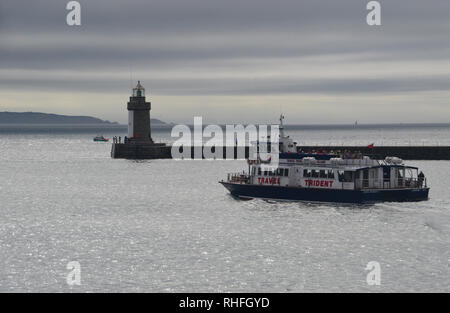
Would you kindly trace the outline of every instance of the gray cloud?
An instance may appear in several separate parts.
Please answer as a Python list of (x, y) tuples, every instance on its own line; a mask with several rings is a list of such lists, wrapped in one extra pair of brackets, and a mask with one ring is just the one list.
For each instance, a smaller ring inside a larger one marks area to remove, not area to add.
[(82, 7), (82, 27), (69, 27), (65, 23), (67, 1), (39, 0), (35, 1), (3, 0), (0, 5), (0, 92), (14, 90), (19, 85), (22, 91), (48, 90), (109, 92), (128, 88), (130, 66), (154, 93), (168, 95), (217, 95), (324, 94), (331, 95), (354, 94), (369, 94), (388, 97), (389, 93), (407, 94), (424, 91), (441, 92), (450, 91), (450, 18), (450, 1), (436, 0), (431, 3), (420, 0), (400, 0), (382, 1), (382, 27), (369, 27), (365, 22), (367, 0), (283, 0), (279, 1), (267, 0), (128, 0), (80, 0)]
[[(388, 93), (397, 92), (450, 91), (450, 75), (443, 76), (423, 77), (382, 78), (378, 79), (372, 78), (346, 79), (289, 79), (269, 78), (239, 79), (235, 78), (223, 79), (216, 78), (192, 79), (161, 78), (145, 80), (145, 85), (151, 87), (147, 89), (154, 91), (158, 94), (173, 95), (258, 95), (311, 93), (316, 94), (369, 93), (384, 92)], [(62, 79), (21, 79), (0, 78), (0, 83), (3, 87), (12, 88), (25, 85), (31, 90), (64, 90), (96, 92), (97, 91), (112, 92), (128, 87), (126, 79), (105, 80), (89, 79), (78, 80)]]

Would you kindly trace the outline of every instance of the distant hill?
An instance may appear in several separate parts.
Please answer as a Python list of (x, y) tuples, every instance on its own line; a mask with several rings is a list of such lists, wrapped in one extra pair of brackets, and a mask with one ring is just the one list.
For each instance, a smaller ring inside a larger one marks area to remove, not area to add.
[(72, 116), (53, 114), (34, 112), (0, 112), (0, 124), (118, 124), (116, 122), (105, 121), (98, 118), (87, 116)]
[[(89, 116), (73, 116), (53, 114), (34, 112), (0, 112), (0, 124), (77, 124), (88, 125), (97, 124), (110, 125), (118, 125), (118, 122), (112, 122)], [(167, 124), (162, 121), (157, 119), (151, 119), (151, 123), (162, 125)]]
[(152, 118), (151, 117), (150, 121), (152, 125), (156, 124), (161, 125), (166, 125), (168, 124), (158, 119)]

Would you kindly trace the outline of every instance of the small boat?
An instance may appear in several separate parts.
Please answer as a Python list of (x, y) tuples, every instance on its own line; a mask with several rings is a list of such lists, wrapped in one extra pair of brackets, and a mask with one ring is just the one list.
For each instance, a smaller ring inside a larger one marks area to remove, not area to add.
[(269, 200), (284, 200), (322, 202), (367, 203), (390, 201), (402, 202), (407, 201), (420, 201), (428, 199), (429, 189), (425, 176), (417, 167), (404, 165), (402, 160), (396, 157), (388, 157), (383, 160), (377, 160), (360, 154), (354, 155), (342, 155), (335, 153), (298, 153), (296, 143), (288, 136), (284, 136), (282, 116), (280, 122), (279, 163), (272, 165), (258, 160), (248, 160), (249, 166), (249, 172), (233, 173), (228, 174), (228, 178), (219, 182), (236, 198), (244, 199), (259, 198)]
[(108, 142), (109, 140), (109, 138), (105, 138), (104, 136), (97, 136), (93, 138), (93, 141), (96, 142)]

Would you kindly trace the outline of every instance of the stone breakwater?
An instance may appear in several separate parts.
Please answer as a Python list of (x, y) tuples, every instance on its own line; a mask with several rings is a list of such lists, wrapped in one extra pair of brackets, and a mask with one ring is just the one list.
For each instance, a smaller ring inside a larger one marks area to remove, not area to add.
[[(450, 146), (376, 146), (372, 148), (361, 146), (299, 146), (297, 151), (308, 153), (332, 153), (338, 155), (367, 155), (377, 159), (383, 159), (389, 156), (395, 156), (407, 160), (450, 160)], [(172, 159), (171, 146), (163, 144), (133, 144), (113, 143), (111, 150), (111, 158), (139, 159)], [(227, 147), (215, 147), (221, 151), (222, 158), (227, 159), (238, 159), (243, 157), (247, 158), (249, 154), (249, 147), (241, 148), (244, 151), (238, 151), (239, 148), (233, 147), (229, 148), (233, 153), (227, 152)], [(191, 159), (200, 155), (204, 158), (203, 151), (203, 147), (190, 147), (190, 153)]]
[(340, 155), (348, 153), (358, 154), (359, 153), (370, 156), (376, 159), (383, 159), (389, 156), (395, 156), (405, 160), (450, 160), (450, 146), (375, 146), (372, 148), (365, 146), (299, 146), (297, 150), (305, 152), (323, 152), (334, 153)]

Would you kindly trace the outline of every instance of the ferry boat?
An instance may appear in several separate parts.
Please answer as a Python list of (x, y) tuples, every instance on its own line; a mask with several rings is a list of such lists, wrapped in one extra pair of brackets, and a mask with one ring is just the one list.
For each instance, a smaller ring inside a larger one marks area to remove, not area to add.
[(220, 182), (232, 195), (241, 199), (248, 199), (259, 198), (271, 200), (289, 200), (315, 202), (370, 203), (388, 201), (402, 202), (407, 201), (422, 201), (428, 199), (429, 191), (425, 175), (416, 167), (405, 165), (401, 159), (396, 157), (387, 157), (383, 160), (378, 160), (359, 154), (329, 152), (325, 153), (307, 153), (297, 152), (297, 144), (288, 136), (284, 136), (283, 123), (283, 115), (280, 119), (279, 159), (277, 167), (268, 167), (266, 162), (248, 160), (249, 166), (248, 172), (228, 174), (227, 179)]
[(105, 138), (104, 136), (97, 136), (93, 138), (93, 141), (96, 142), (108, 142), (109, 140), (109, 138)]

